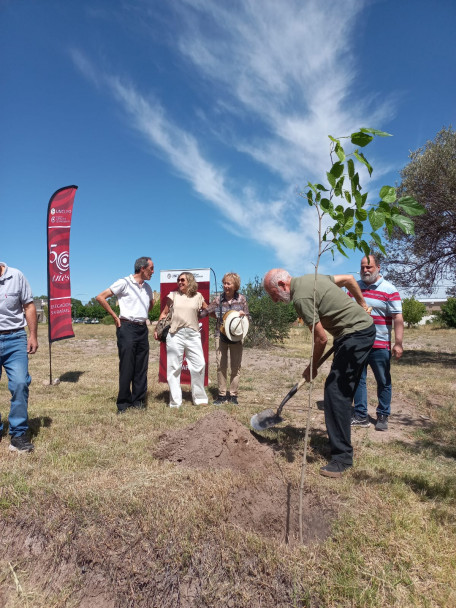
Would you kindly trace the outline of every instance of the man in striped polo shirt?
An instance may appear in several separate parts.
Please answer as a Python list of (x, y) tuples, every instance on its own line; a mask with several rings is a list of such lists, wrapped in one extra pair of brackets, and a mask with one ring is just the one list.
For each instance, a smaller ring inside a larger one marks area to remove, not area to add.
[[(364, 257), (361, 261), (361, 278), (358, 282), (367, 305), (373, 308), (371, 314), (376, 330), (376, 338), (366, 364), (362, 372), (360, 381), (354, 397), (354, 415), (351, 423), (352, 427), (369, 427), (367, 391), (366, 381), (367, 365), (370, 365), (377, 383), (377, 392), (378, 402), (376, 411), (377, 417), (375, 429), (379, 431), (386, 431), (388, 427), (388, 418), (390, 414), (392, 390), (390, 370), (390, 361), (392, 356), (398, 359), (402, 356), (403, 350), (402, 344), (404, 327), (400, 295), (395, 287), (380, 275), (380, 264), (376, 255), (370, 254), (368, 258)], [(391, 349), (391, 330), (394, 325), (395, 343)]]

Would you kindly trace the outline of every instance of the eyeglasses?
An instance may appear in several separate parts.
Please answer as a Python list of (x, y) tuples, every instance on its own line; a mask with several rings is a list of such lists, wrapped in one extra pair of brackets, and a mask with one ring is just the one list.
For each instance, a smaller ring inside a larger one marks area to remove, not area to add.
[(185, 278), (181, 278), (176, 282), (181, 283), (185, 283), (186, 281), (186, 279)]

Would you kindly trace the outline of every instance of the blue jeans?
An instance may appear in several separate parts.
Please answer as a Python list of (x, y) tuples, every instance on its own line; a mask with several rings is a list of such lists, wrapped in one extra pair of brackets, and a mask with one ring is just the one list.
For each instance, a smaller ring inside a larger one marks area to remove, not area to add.
[(367, 365), (370, 365), (375, 377), (377, 384), (377, 391), (378, 403), (376, 411), (377, 415), (382, 415), (389, 416), (391, 412), (391, 406), (392, 388), (390, 370), (391, 351), (387, 349), (372, 349), (370, 353), (366, 364), (363, 369), (358, 387), (355, 393), (354, 402), (355, 416), (362, 418), (367, 417), (368, 413), (367, 388), (366, 381), (367, 369)]
[[(29, 386), (31, 382), (31, 378), (28, 372), (27, 335), (24, 329), (18, 332), (10, 334), (0, 334), (0, 379), (3, 367), (4, 368), (8, 379), (8, 387), (11, 394), (11, 402), (9, 418), (9, 434), (13, 437), (24, 435), (28, 429), (28, 404)], [(3, 431), (3, 425), (0, 418), (0, 435)]]

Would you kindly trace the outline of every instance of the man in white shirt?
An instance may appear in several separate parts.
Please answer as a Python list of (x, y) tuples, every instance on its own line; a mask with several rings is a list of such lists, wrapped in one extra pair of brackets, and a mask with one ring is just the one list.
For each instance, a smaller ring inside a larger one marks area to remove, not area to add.
[[(98, 295), (96, 299), (100, 304), (114, 319), (116, 326), (117, 341), (119, 357), (119, 390), (117, 400), (117, 409), (119, 414), (125, 412), (128, 408), (145, 409), (147, 390), (147, 377), (149, 350), (148, 330), (146, 323), (148, 315), (154, 304), (152, 288), (144, 281), (149, 281), (154, 273), (154, 265), (150, 257), (141, 257), (136, 260), (133, 274), (118, 280)], [(117, 297), (120, 310), (119, 316), (113, 311), (107, 299), (113, 296)]]

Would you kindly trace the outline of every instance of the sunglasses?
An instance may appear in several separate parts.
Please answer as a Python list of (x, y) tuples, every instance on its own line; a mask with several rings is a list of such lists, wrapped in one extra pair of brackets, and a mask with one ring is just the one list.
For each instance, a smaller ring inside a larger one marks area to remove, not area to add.
[(180, 280), (179, 278), (177, 282), (180, 283), (182, 282), (183, 283), (187, 282), (186, 281), (186, 279), (185, 278), (181, 278)]

